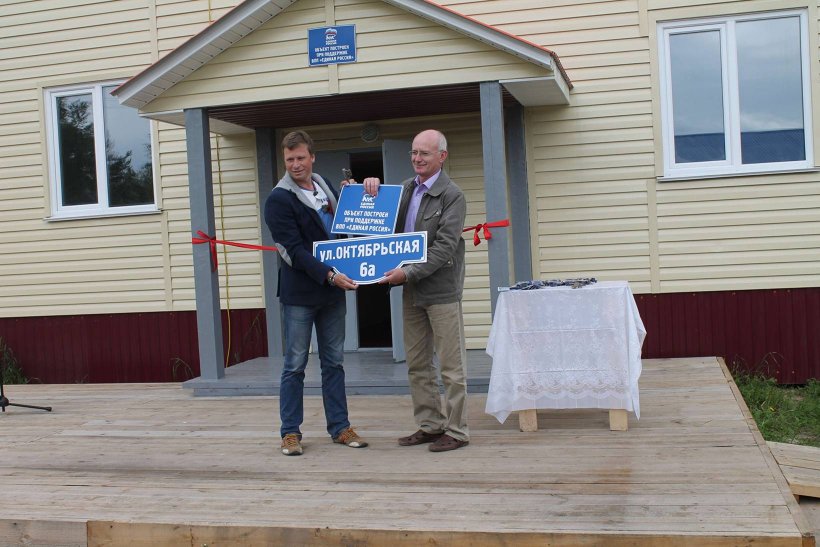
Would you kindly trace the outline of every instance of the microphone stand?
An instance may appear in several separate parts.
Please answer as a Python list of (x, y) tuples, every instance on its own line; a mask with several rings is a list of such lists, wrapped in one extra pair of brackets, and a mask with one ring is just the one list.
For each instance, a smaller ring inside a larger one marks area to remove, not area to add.
[(7, 406), (13, 406), (20, 407), (43, 410), (50, 412), (52, 411), (52, 407), (36, 406), (32, 405), (20, 404), (11, 403), (4, 395), (4, 388), (2, 374), (0, 371), (0, 408), (4, 414)]

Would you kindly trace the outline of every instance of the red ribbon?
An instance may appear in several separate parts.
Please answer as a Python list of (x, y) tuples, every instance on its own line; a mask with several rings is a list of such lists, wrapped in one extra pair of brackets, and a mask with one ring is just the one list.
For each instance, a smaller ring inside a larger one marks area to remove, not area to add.
[(479, 234), (479, 232), (483, 230), (484, 239), (488, 240), (492, 238), (492, 234), (489, 228), (506, 227), (510, 225), (509, 219), (504, 220), (484, 223), (464, 228), (463, 232), (474, 230), (473, 240), (476, 247), (481, 241)]
[(266, 246), (246, 244), (243, 243), (219, 240), (206, 234), (198, 229), (197, 233), (200, 237), (192, 237), (192, 244), (209, 244), (212, 264), (212, 271), (216, 271), (218, 267), (218, 256), (216, 248), (216, 244), (226, 245), (256, 250), (278, 251), (277, 247)]
[[(278, 251), (277, 247), (266, 246), (247, 244), (216, 239), (199, 230), (196, 233), (201, 237), (192, 237), (192, 244), (208, 244), (210, 248), (212, 267), (212, 271), (218, 270), (218, 254), (215, 246), (219, 244), (255, 250), (272, 251)], [(505, 220), (483, 223), (477, 225), (464, 228), (463, 232), (474, 231), (473, 240), (475, 246), (479, 245), (481, 241), (479, 233), (483, 232), (484, 239), (488, 240), (492, 238), (492, 234), (490, 228), (505, 227), (510, 225), (509, 220)]]

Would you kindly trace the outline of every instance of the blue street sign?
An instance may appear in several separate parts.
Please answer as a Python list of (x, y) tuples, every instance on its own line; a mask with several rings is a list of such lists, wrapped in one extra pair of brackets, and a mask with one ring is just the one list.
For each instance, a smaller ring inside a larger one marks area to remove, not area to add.
[(370, 235), (385, 235), (394, 233), (396, 221), (402, 190), (402, 185), (381, 185), (377, 196), (372, 196), (364, 191), (364, 184), (353, 184), (342, 188), (335, 214), (331, 232), (335, 234)]
[(355, 25), (342, 25), (338, 26), (308, 29), (308, 42), (309, 66), (317, 66), (356, 62)]
[(426, 262), (427, 245), (426, 232), (413, 232), (400, 234), (343, 239), (315, 242), (313, 246), (313, 256), (325, 264), (335, 268), (360, 284), (372, 284), (384, 279), (384, 274), (388, 271), (406, 264)]

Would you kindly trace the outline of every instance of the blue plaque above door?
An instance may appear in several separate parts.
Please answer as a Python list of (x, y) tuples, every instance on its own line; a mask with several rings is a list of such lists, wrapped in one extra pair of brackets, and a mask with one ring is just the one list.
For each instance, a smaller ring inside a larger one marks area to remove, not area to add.
[(308, 29), (308, 40), (309, 66), (317, 66), (356, 62), (355, 25), (342, 25), (338, 26), (313, 28)]

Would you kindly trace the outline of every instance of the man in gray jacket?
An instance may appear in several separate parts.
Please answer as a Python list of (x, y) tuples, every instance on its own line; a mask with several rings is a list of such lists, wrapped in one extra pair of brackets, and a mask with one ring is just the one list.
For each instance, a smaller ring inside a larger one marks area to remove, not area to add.
[[(405, 182), (396, 225), (403, 232), (427, 232), (427, 263), (407, 265), (388, 271), (381, 283), (404, 285), (403, 298), (404, 338), (407, 356), (409, 382), (418, 430), (411, 435), (397, 439), (400, 446), (409, 446), (430, 443), (429, 451), (442, 452), (456, 449), (469, 444), (466, 405), (466, 356), (461, 302), (465, 275), (464, 263), (465, 247), (462, 235), (466, 214), (466, 201), (462, 192), (441, 168), (448, 155), (446, 139), (440, 131), (426, 130), (417, 135), (412, 143), (411, 160), (416, 176)], [(442, 380), (445, 390), (445, 404), (442, 410), (436, 370), (433, 360), (434, 352), (438, 357)], [(366, 191), (372, 194), (378, 191), (379, 179), (371, 178), (364, 181)]]

